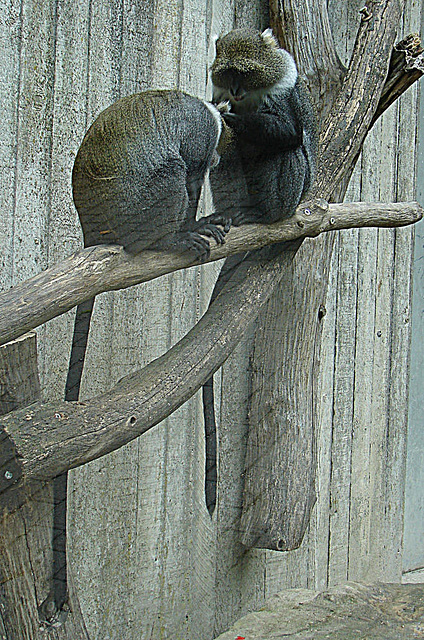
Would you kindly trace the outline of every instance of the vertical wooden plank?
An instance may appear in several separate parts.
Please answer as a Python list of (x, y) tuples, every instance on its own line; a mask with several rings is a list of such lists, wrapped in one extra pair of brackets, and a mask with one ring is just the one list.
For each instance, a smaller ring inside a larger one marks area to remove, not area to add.
[[(46, 238), (49, 265), (56, 262), (80, 248), (82, 244), (82, 234), (71, 194), (71, 176), (74, 159), (86, 125), (86, 101), (88, 56), (88, 43), (86, 35), (88, 31), (89, 9), (88, 3), (70, 3), (66, 0), (58, 0), (57, 5), (57, 23), (55, 41), (55, 71), (51, 154), (50, 203), (48, 231)], [(70, 345), (74, 319), (74, 311), (55, 319), (41, 329), (42, 341), (39, 360), (43, 387), (48, 390), (49, 398), (62, 398), (68, 365), (68, 345)]]
[[(82, 600), (84, 613), (91, 638), (118, 637), (122, 623), (126, 626), (130, 639), (138, 625), (137, 609), (134, 605), (132, 585), (135, 581), (134, 543), (135, 537), (134, 515), (137, 510), (137, 482), (134, 478), (134, 460), (129, 446), (107, 457), (71, 473), (69, 481), (69, 531), (70, 561), (77, 570), (76, 575), (77, 588)], [(121, 0), (112, 0), (102, 3), (86, 2), (87, 20), (86, 29), (81, 34), (85, 48), (85, 88), (82, 93), (84, 122), (78, 132), (79, 142), (98, 113), (120, 96), (122, 79), (123, 17)], [(118, 366), (122, 353), (116, 346), (112, 336), (122, 337), (124, 328), (132, 335), (131, 326), (116, 327), (113, 323), (115, 311), (114, 300), (119, 299), (120, 294), (107, 293), (97, 298), (90, 336), (87, 361), (83, 378), (82, 396), (86, 397), (106, 389), (121, 375), (125, 367)]]
[[(389, 410), (386, 446), (385, 467), (387, 504), (384, 514), (385, 521), (383, 545), (388, 551), (380, 573), (388, 574), (399, 580), (402, 572), (403, 532), (403, 519), (405, 500), (405, 490), (409, 376), (411, 333), (412, 275), (414, 248), (414, 227), (394, 232), (394, 292), (392, 310), (392, 335), (390, 361)], [(414, 199), (416, 195), (416, 175), (418, 127), (417, 92), (418, 86), (414, 87), (402, 97), (397, 106), (396, 171), (396, 186), (394, 191), (398, 200)], [(421, 19), (419, 3), (408, 3), (403, 20), (403, 34), (419, 30)]]
[(13, 276), (13, 242), (15, 187), (17, 152), (18, 107), (20, 88), (20, 53), (21, 45), (20, 40), (22, 24), (21, 2), (16, 0), (1, 3), (0, 12), (0, 48), (1, 54), (0, 63), (0, 101), (2, 105), (2, 135), (0, 139), (0, 206), (2, 213), (0, 221), (0, 243), (2, 248), (0, 254), (0, 286), (3, 290), (11, 285)]
[(339, 251), (337, 304), (336, 308), (335, 361), (333, 413), (331, 492), (330, 504), (329, 541), (330, 550), (329, 581), (333, 583), (339, 583), (345, 580), (347, 563), (350, 510), (351, 445), (352, 437), (352, 400), (354, 380), (354, 356), (356, 335), (355, 326), (356, 320), (355, 316), (357, 287), (357, 253), (356, 244), (357, 230), (342, 232), (339, 238)]
[(29, 277), (47, 265), (47, 249), (45, 237), (48, 227), (50, 204), (51, 148), (55, 57), (56, 11), (54, 2), (39, 3), (35, 0), (24, 0), (22, 7), (22, 23), (20, 35), (20, 83), (18, 107), (17, 163), (16, 170), (14, 229), (14, 283)]
[[(413, 283), (412, 328), (411, 368), (408, 432), (408, 444), (406, 478), (403, 564), (404, 580), (410, 580), (413, 574), (409, 576), (407, 572), (412, 572), (424, 566), (424, 550), (421, 542), (424, 529), (424, 397), (422, 390), (423, 386), (424, 356), (424, 304), (424, 225), (421, 221), (415, 227), (414, 272)], [(418, 201), (424, 203), (424, 128), (422, 124), (424, 120), (424, 111), (423, 86), (421, 82), (420, 89), (420, 109), (417, 114), (419, 125), (419, 143), (417, 157), (417, 183), (416, 188)]]
[(140, 3), (135, 0), (125, 0), (122, 5), (122, 30), (123, 31), (121, 81), (122, 95), (128, 95), (150, 88), (152, 79), (151, 68), (151, 50), (148, 44), (152, 39), (153, 29), (153, 12), (150, 3)]
[(328, 5), (328, 11), (334, 39), (339, 57), (344, 65), (348, 66), (361, 17), (359, 12), (363, 5), (360, 0), (349, 0), (345, 2), (338, 0), (329, 0)]
[[(175, 569), (168, 557), (179, 544), (167, 535), (169, 522), (173, 522), (173, 510), (177, 496), (172, 478), (168, 477), (168, 466), (169, 448), (173, 446), (179, 451), (179, 442), (169, 442), (169, 418), (138, 442), (139, 467), (138, 478), (139, 490), (135, 541), (139, 560), (138, 573), (139, 589), (143, 594), (143, 582), (149, 588), (144, 591), (148, 598), (141, 626), (146, 637), (158, 638), (162, 634), (166, 636), (170, 627), (180, 627), (182, 613), (186, 608), (180, 602), (178, 589), (172, 589), (175, 585)], [(151, 8), (153, 25), (151, 41), (151, 69), (150, 82), (153, 87), (173, 88), (178, 85), (180, 46), (180, 36), (178, 30), (181, 19), (182, 3), (178, 0), (166, 3), (160, 0)], [(141, 354), (146, 363), (164, 352), (171, 346), (170, 321), (172, 286), (172, 276), (166, 276), (143, 287), (142, 344)], [(178, 478), (179, 486), (186, 488), (179, 469)], [(181, 465), (185, 469), (185, 460)], [(183, 569), (181, 577), (186, 575)]]
[(234, 0), (234, 28), (250, 27), (256, 29), (266, 29), (269, 25), (269, 7), (268, 2), (259, 1), (251, 3), (247, 3), (243, 0)]
[(309, 540), (313, 551), (313, 565), (308, 576), (311, 588), (323, 589), (327, 586), (328, 576), (329, 541), (330, 497), (332, 432), (333, 408), (335, 343), (336, 337), (335, 318), (336, 318), (338, 263), (338, 235), (336, 239), (329, 274), (329, 285), (326, 299), (323, 304), (321, 351), (318, 355), (319, 367), (319, 377), (317, 383), (317, 475), (316, 481), (317, 501), (311, 520)]
[[(348, 498), (349, 494), (352, 426), (352, 414), (351, 399), (354, 376), (352, 358), (355, 342), (355, 317), (357, 254), (356, 246), (357, 232), (353, 231), (346, 234), (340, 233), (334, 247), (327, 299), (325, 303), (326, 314), (323, 320), (323, 333), (320, 358), (320, 377), (318, 385), (317, 413), (320, 423), (318, 427), (318, 466), (316, 520), (311, 522), (314, 526), (315, 554), (313, 585), (317, 588), (325, 588), (331, 578), (331, 574), (338, 575), (344, 580), (346, 571), (349, 512)], [(344, 64), (348, 65), (360, 18), (358, 0), (353, 0), (347, 3), (329, 2), (329, 15), (339, 56)], [(352, 176), (345, 200), (358, 200), (361, 168), (357, 167)]]
[[(413, 271), (413, 300), (411, 318), (412, 326), (411, 368), (407, 452), (407, 461), (405, 498), (403, 568), (404, 572), (413, 571), (424, 566), (424, 550), (421, 543), (424, 529), (424, 459), (423, 382), (424, 359), (423, 354), (423, 290), (423, 222), (415, 226), (415, 241)], [(403, 148), (403, 153), (408, 153), (410, 168), (416, 166), (417, 170), (414, 195), (422, 204), (424, 200), (424, 131), (423, 124), (424, 112), (423, 85), (422, 80), (419, 87), (414, 86), (403, 98), (399, 108), (402, 115), (405, 108), (411, 113), (408, 129), (399, 138), (399, 143)], [(423, 33), (424, 12), (421, 2), (408, 3), (404, 29)], [(400, 165), (399, 185), (402, 185), (402, 197), (412, 187), (411, 183), (408, 179), (408, 162), (406, 161)], [(410, 145), (409, 134), (413, 129), (416, 124), (418, 149)], [(415, 108), (418, 93), (420, 94), (419, 109)], [(416, 151), (415, 158), (410, 156)], [(411, 579), (406, 575), (405, 580)]]
[(372, 414), (374, 356), (374, 334), (377, 248), (377, 235), (375, 231), (361, 230), (359, 235), (358, 258), (358, 292), (356, 328), (357, 340), (355, 355), (355, 374), (354, 405), (352, 448), (352, 471), (350, 501), (350, 533), (348, 553), (350, 553), (349, 576), (353, 579), (364, 574), (369, 563), (370, 525), (369, 491), (371, 471), (369, 467), (369, 455), (374, 425)]

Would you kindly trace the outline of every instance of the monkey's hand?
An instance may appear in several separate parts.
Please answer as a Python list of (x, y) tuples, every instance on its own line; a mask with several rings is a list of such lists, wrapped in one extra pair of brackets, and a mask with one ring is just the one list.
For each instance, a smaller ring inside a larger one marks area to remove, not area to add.
[(196, 255), (197, 259), (201, 262), (209, 258), (210, 252), (210, 243), (209, 238), (213, 238), (217, 244), (225, 244), (225, 236), (230, 229), (231, 225), (231, 219), (225, 216), (212, 214), (212, 215), (201, 218), (190, 225), (190, 230), (183, 232), (182, 242), (187, 248), (186, 250), (193, 251)]

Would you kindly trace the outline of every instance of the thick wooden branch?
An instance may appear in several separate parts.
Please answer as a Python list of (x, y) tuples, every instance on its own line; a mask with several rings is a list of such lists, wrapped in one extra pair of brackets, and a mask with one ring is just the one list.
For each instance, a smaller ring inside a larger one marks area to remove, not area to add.
[(302, 2), (295, 0), (270, 0), (269, 5), (271, 26), (281, 45), (294, 55), (300, 73), (305, 79), (321, 118), (326, 114), (331, 105), (328, 97), (334, 94), (335, 90), (339, 89), (346, 71), (338, 57), (330, 24), (326, 0), (306, 0)]
[(395, 45), (391, 56), (388, 74), (372, 124), (381, 116), (384, 111), (424, 74), (424, 57), (423, 50), (420, 39), (418, 34), (411, 34)]
[(328, 199), (334, 194), (356, 160), (364, 140), (369, 130), (378, 106), (388, 73), (390, 59), (397, 27), (402, 15), (404, 3), (397, 0), (369, 0), (362, 12), (362, 20), (355, 43), (349, 67), (340, 90), (322, 127), (320, 141), (320, 162), (314, 187), (314, 193)]
[[(193, 395), (196, 391), (223, 363), (233, 350), (285, 272), (284, 265), (294, 257), (290, 247), (283, 252), (279, 245), (274, 258), (268, 247), (249, 255), (239, 266), (227, 286), (200, 321), (184, 338), (165, 354), (141, 370), (125, 378), (109, 392), (84, 403), (37, 403), (28, 408), (11, 413), (2, 420), (2, 435), (10, 444), (7, 460), (0, 460), (1, 467), (6, 469), (8, 460), (19, 466), (20, 473), (9, 479), (11, 487), (15, 478), (21, 481), (47, 480), (67, 470), (104, 455), (125, 444), (160, 422)], [(329, 206), (321, 201), (303, 206), (294, 218), (282, 224), (265, 227), (246, 227), (232, 231), (237, 238), (229, 239), (227, 250), (232, 253), (243, 235), (243, 248), (257, 246), (258, 240), (273, 243), (286, 239), (293, 240), (302, 236), (315, 236), (324, 231), (361, 226), (398, 226), (413, 223), (422, 217), (423, 209), (416, 203), (392, 204), (388, 205), (357, 203)], [(121, 267), (121, 273), (127, 273), (129, 259), (121, 252), (121, 259), (126, 265)], [(105, 270), (110, 284), (111, 273)]]
[[(84, 249), (12, 289), (0, 294), (0, 345), (5, 343), (63, 313), (84, 301), (104, 291), (122, 289), (195, 264), (188, 256), (147, 251), (135, 256), (130, 256), (119, 246), (99, 246)], [(332, 205), (323, 204), (317, 208), (322, 214), (311, 216), (306, 213), (311, 207), (304, 202), (291, 219), (272, 225), (249, 225), (232, 229), (228, 235), (225, 245), (212, 247), (209, 261), (215, 261), (228, 256), (274, 243), (288, 241), (303, 237), (312, 237), (329, 230), (366, 226), (400, 226), (416, 222), (422, 215), (421, 207), (415, 203), (379, 204), (356, 203)]]

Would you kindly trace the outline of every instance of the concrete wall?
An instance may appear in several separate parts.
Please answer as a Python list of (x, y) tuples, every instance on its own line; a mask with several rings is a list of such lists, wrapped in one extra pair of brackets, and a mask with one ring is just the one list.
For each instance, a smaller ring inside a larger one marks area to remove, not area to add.
[[(249, 335), (216, 377), (221, 393), (216, 401), (220, 423), (219, 502), (212, 519), (204, 503), (204, 444), (200, 400), (198, 395), (156, 428), (128, 446), (70, 474), (69, 548), (86, 622), (93, 640), (185, 639), (208, 640), (274, 592), (286, 587), (320, 587), (347, 580), (401, 579), (410, 300), (413, 229), (345, 231), (339, 234), (333, 260), (321, 357), (322, 373), (317, 390), (319, 405), (319, 494), (310, 529), (300, 550), (283, 554), (262, 550), (244, 551), (237, 540), (247, 419)], [(73, 160), (83, 133), (99, 111), (122, 95), (151, 87), (179, 87), (201, 97), (207, 94), (208, 67), (214, 55), (210, 36), (238, 25), (267, 26), (266, 3), (259, 0), (181, 0), (131, 1), (9, 0), (1, 6), (2, 57), (0, 90), (3, 109), (1, 140), (1, 286), (6, 289), (80, 247), (81, 235), (71, 198), (70, 177)], [(204, 311), (219, 267), (209, 266), (177, 273), (127, 291), (100, 295), (96, 301), (82, 392), (85, 398), (108, 388), (121, 377), (163, 353), (191, 327)], [(413, 200), (417, 96), (415, 87), (378, 122), (369, 136), (347, 196), (356, 200)], [(40, 360), (45, 396), (62, 398), (74, 315), (70, 313), (39, 328)], [(342, 58), (349, 52), (363, 2), (332, 0), (330, 6)], [(400, 32), (419, 31), (420, 5), (410, 0)]]

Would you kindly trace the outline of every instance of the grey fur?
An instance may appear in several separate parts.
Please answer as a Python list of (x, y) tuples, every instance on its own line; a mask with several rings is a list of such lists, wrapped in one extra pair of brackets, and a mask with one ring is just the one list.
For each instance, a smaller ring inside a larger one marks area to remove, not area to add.
[(147, 91), (120, 99), (100, 114), (86, 134), (76, 157), (73, 172), (73, 196), (83, 229), (85, 246), (100, 244), (121, 244), (128, 252), (137, 253), (146, 248), (168, 249), (180, 251), (191, 250), (201, 261), (209, 252), (209, 236), (219, 242), (223, 242), (224, 232), (214, 224), (212, 217), (195, 220), (199, 196), (206, 172), (217, 160), (217, 148), (222, 128), (220, 116), (217, 110), (203, 101), (178, 91)]

